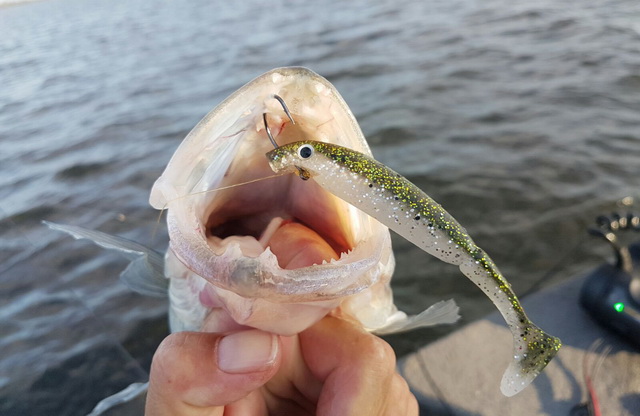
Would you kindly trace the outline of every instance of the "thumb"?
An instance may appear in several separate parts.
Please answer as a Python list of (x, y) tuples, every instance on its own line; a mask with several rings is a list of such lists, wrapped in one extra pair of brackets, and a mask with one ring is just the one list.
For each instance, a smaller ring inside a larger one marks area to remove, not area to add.
[(154, 416), (175, 415), (194, 416), (202, 414), (217, 414), (214, 407), (220, 407), (219, 414), (223, 413), (223, 406), (238, 401), (260, 387), (276, 374), (281, 358), (279, 337), (273, 334), (253, 329), (226, 335), (207, 333), (186, 332), (171, 334), (161, 343), (153, 358), (145, 414)]

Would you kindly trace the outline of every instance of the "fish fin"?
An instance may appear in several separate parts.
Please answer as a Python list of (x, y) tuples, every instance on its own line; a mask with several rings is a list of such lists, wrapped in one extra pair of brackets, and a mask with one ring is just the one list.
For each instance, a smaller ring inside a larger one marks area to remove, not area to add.
[(418, 315), (408, 316), (402, 312), (398, 312), (390, 318), (391, 322), (384, 326), (373, 331), (374, 334), (381, 335), (386, 335), (408, 331), (416, 328), (436, 325), (441, 324), (452, 324), (458, 321), (460, 317), (459, 313), (459, 308), (454, 300), (450, 300), (438, 302), (419, 314)]
[[(130, 408), (138, 407), (136, 414), (141, 410), (144, 411), (144, 405), (148, 388), (148, 382), (144, 383), (133, 383), (121, 391), (105, 398), (101, 400), (87, 416), (104, 416), (125, 413), (129, 414), (132, 409)], [(123, 406), (127, 406), (127, 409), (123, 409)]]
[[(156, 270), (152, 264), (157, 260), (151, 260), (149, 255), (144, 254), (132, 261), (120, 275), (121, 281), (132, 290), (143, 295), (162, 298), (167, 296), (169, 281), (164, 275), (163, 270)], [(159, 254), (154, 252), (154, 254), (159, 256)], [(162, 261), (161, 255), (159, 260)]]
[(119, 252), (131, 261), (127, 268), (120, 274), (121, 281), (135, 292), (148, 296), (159, 297), (166, 297), (169, 282), (164, 273), (164, 260), (162, 255), (140, 244), (118, 236), (111, 235), (98, 231), (76, 226), (59, 224), (43, 221), (51, 229), (65, 232), (76, 239), (87, 239), (104, 248), (115, 250)]
[(559, 338), (552, 336), (548, 334), (531, 322), (527, 322), (524, 332), (526, 336), (518, 334), (518, 336), (514, 335), (514, 358), (504, 373), (501, 383), (501, 391), (505, 396), (510, 397), (518, 393), (533, 381), (536, 377), (556, 355), (562, 344)]

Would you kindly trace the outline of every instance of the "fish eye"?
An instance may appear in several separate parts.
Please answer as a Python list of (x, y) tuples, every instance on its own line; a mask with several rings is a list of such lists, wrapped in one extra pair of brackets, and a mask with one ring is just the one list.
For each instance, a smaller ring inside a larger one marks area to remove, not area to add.
[(300, 157), (304, 159), (308, 158), (313, 154), (314, 150), (313, 146), (309, 144), (304, 144), (298, 148), (298, 153)]

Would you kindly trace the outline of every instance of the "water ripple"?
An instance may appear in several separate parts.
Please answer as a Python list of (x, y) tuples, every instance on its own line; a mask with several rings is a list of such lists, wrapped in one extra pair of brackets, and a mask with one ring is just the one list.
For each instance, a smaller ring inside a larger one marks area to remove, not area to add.
[[(615, 200), (640, 188), (637, 161), (640, 154), (640, 25), (640, 3), (634, 0), (510, 2), (503, 0), (406, 1), (400, 6), (390, 0), (316, 3), (275, 0), (268, 2), (112, 2), (98, 0), (51, 0), (0, 8), (0, 79), (0, 198), (0, 298), (9, 306), (1, 308), (0, 400), (3, 412), (34, 415), (86, 413), (100, 398), (143, 376), (154, 348), (166, 332), (164, 303), (134, 296), (118, 283), (117, 276), (125, 263), (112, 254), (45, 230), (40, 219), (72, 223), (123, 235), (164, 251), (167, 237), (152, 238), (158, 213), (147, 206), (148, 191), (180, 141), (206, 112), (246, 81), (275, 66), (306, 65), (333, 81), (356, 114), (377, 158), (412, 179), (454, 214), (499, 264), (517, 290), (528, 290), (571, 247), (584, 239), (584, 228), (599, 211), (615, 209)], [(452, 268), (435, 261), (397, 238), (396, 299), (402, 308), (415, 312), (445, 296), (459, 298), (466, 319), (476, 319), (493, 306)], [(588, 269), (601, 261), (602, 248), (588, 243), (548, 284)], [(421, 331), (389, 339), (401, 355), (452, 329)], [(39, 368), (25, 373), (36, 360)]]

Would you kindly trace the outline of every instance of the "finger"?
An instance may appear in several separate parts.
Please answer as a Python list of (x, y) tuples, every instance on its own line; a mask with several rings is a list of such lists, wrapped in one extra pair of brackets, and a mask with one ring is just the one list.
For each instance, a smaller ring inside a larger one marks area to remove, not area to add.
[[(310, 356), (305, 353), (305, 358), (311, 370), (318, 379), (325, 380), (325, 385), (318, 399), (317, 415), (339, 414), (344, 415), (377, 415), (383, 407), (391, 380), (395, 371), (395, 354), (389, 345), (381, 339), (372, 335), (353, 323), (335, 318), (331, 318), (316, 327), (301, 339), (302, 350), (315, 352)], [(333, 337), (344, 340), (337, 347)], [(322, 349), (326, 352), (318, 354)]]
[[(222, 414), (222, 407), (214, 411), (215, 406), (222, 406), (238, 401), (263, 385), (277, 372), (281, 359), (280, 344), (279, 337), (259, 330), (248, 330), (224, 336), (218, 334), (185, 332), (172, 334), (163, 341), (154, 355), (152, 364), (149, 391), (147, 396), (146, 415), (159, 416), (170, 415), (193, 416), (204, 414)], [(247, 400), (252, 407), (261, 406), (258, 400)]]
[(317, 401), (323, 386), (323, 382), (315, 377), (308, 368), (300, 348), (299, 336), (291, 336), (287, 337), (281, 337), (282, 359), (278, 373), (265, 385), (264, 396), (271, 415), (280, 415), (297, 414), (295, 415), (315, 414)]
[(406, 381), (400, 374), (396, 372), (393, 377), (385, 405), (385, 411), (380, 414), (391, 416), (399, 415), (412, 416), (419, 416), (419, 406), (417, 400), (413, 394), (412, 394)]
[[(299, 351), (308, 370), (289, 373), (291, 380), (297, 390), (311, 402), (317, 402), (316, 411), (318, 415), (378, 415), (385, 409), (395, 372), (395, 354), (386, 342), (366, 332), (359, 325), (329, 316), (299, 335)], [(321, 388), (315, 383), (310, 378), (322, 382)], [(282, 367), (283, 371), (289, 367), (286, 362)]]

